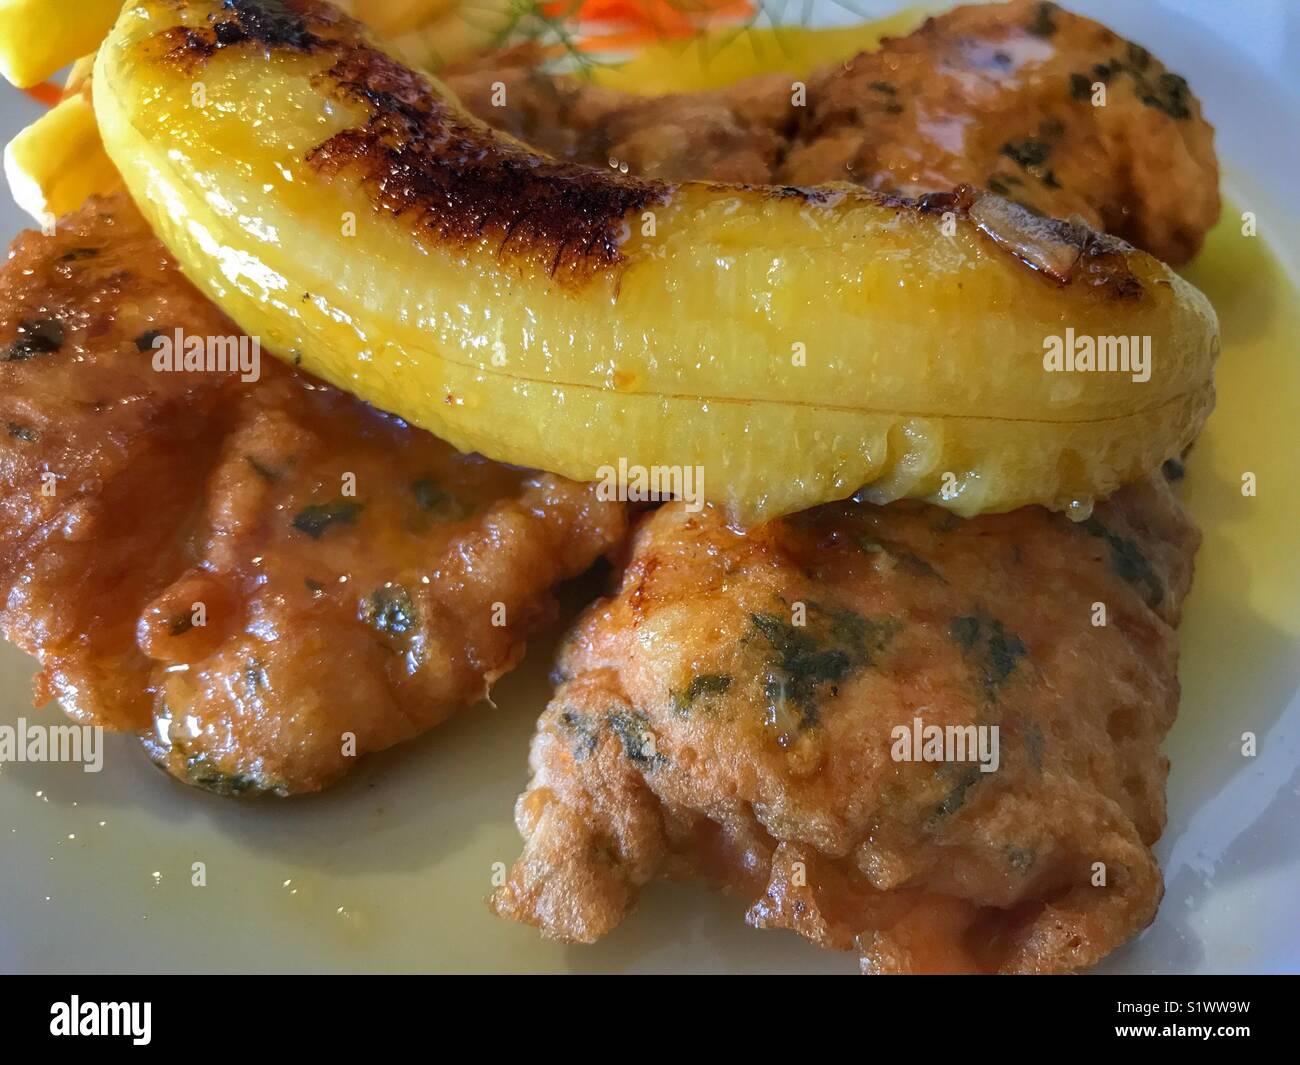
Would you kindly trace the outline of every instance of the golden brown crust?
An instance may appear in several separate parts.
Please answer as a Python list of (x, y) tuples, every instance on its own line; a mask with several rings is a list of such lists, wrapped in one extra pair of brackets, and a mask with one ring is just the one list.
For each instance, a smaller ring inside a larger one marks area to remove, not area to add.
[[(476, 116), (562, 159), (604, 167), (613, 158), (636, 174), (677, 182), (704, 177), (754, 184), (805, 186), (847, 181), (869, 190), (912, 198), (968, 186), (989, 190), (1041, 215), (1086, 222), (1174, 264), (1190, 259), (1219, 214), (1218, 173), (1211, 128), (1185, 82), (1144, 51), (1099, 24), (1036, 0), (962, 7), (937, 16), (909, 36), (884, 40), (879, 49), (815, 72), (806, 81), (806, 107), (794, 104), (790, 77), (767, 74), (718, 91), (658, 97), (631, 95), (528, 69), (528, 55), (490, 56), (448, 75), (448, 83)], [(506, 88), (508, 107), (493, 106), (493, 85)], [(1096, 84), (1106, 88), (1105, 105), (1092, 104)]]
[(63, 221), (52, 238), (29, 232), (19, 236), (0, 275), (0, 419), (7, 429), (0, 439), (0, 621), (9, 640), (43, 660), (37, 702), (56, 696), (77, 718), (116, 728), (143, 728), (149, 720), (149, 662), (135, 644), (135, 615), (125, 604), (143, 605), (187, 565), (185, 541), (176, 533), (189, 519), (194, 504), (191, 487), (207, 476), (215, 461), (210, 440), (228, 421), (230, 398), (239, 385), (230, 375), (154, 374), (136, 343), (158, 325), (182, 324), (198, 336), (234, 333), (235, 326), (184, 279), (128, 201), (119, 197), (92, 203)]
[(464, 247), (490, 237), (499, 241), (499, 255), (539, 268), (560, 279), (574, 282), (613, 269), (619, 262), (625, 219), (663, 200), (671, 186), (547, 158), (469, 119), (439, 96), (427, 77), (411, 70), (371, 44), (361, 24), (319, 0), (233, 0), (207, 27), (175, 26), (150, 43), (160, 62), (177, 64), (193, 75), (220, 52), (254, 50), (324, 56), (332, 64), (318, 79), (320, 89), (368, 109), (368, 122), (330, 138), (307, 153), (307, 161), (323, 175), (347, 174), (359, 178), (377, 208), (418, 227), (427, 240)]
[(625, 167), (634, 175), (673, 182), (707, 177), (714, 181), (753, 185), (778, 183), (777, 170), (798, 122), (798, 110), (790, 104), (790, 77), (778, 74), (759, 76), (722, 90), (646, 97), (606, 88), (579, 77), (548, 75), (538, 68), (542, 58), (536, 48), (521, 47), (475, 59), (443, 73), (443, 80), (466, 108), (483, 121), (560, 160), (599, 167)]
[(228, 371), (155, 371), (154, 336), (239, 337), (238, 329), (184, 279), (128, 200), (118, 197), (93, 203), (61, 222), (56, 236), (23, 235), (0, 282), (0, 520), (0, 621), (8, 638), (42, 660), (37, 700), (56, 697), (81, 720), (141, 732), (152, 757), (181, 779), (223, 792), (304, 792), (327, 786), (365, 753), (411, 738), (476, 700), (522, 657), (525, 637), (553, 613), (551, 590), (622, 540), (626, 525), (622, 504), (599, 501), (591, 487), (458, 454), (450, 446), (264, 355), (255, 383)]
[(1184, 79), (1166, 70), (1154, 56), (1096, 22), (1039, 0), (1015, 0), (1008, 4), (963, 5), (927, 21), (919, 30), (810, 78), (806, 116), (781, 167), (781, 181), (825, 181), (832, 172), (872, 189), (891, 189), (908, 196), (967, 184), (987, 189), (1041, 213), (1060, 218), (1079, 217), (1091, 227), (1117, 235), (1172, 264), (1190, 260), (1219, 214), (1218, 173), (1211, 128)]
[[(642, 522), (618, 594), (591, 607), (562, 652), (559, 689), (539, 724), (531, 754), (533, 780), (516, 808), (525, 853), (492, 903), (497, 912), (564, 939), (591, 941), (618, 925), (646, 883), (657, 875), (700, 876), (747, 899), (750, 924), (791, 929), (826, 947), (859, 950), (869, 971), (1073, 971), (1091, 964), (1137, 933), (1154, 915), (1162, 882), (1149, 848), (1163, 828), (1166, 763), (1158, 747), (1178, 708), (1175, 625), (1199, 535), (1161, 480), (1126, 488), (1083, 526), (1035, 508), (965, 521), (923, 505), (832, 504), (741, 534), (709, 508), (695, 516), (673, 503)], [(896, 759), (894, 730), (917, 719), (930, 726), (998, 728), (999, 765), (987, 774), (969, 762)]]
[[(985, 174), (989, 156), (1002, 160), (1011, 141), (954, 155), (921, 135), (921, 113), (934, 118), (933, 92), (952, 106), (950, 81), (980, 71), (949, 69), (995, 42), (1033, 36), (1023, 25), (1023, 5), (956, 11), (855, 64), (893, 69), (900, 58), (921, 84), (911, 88), (915, 112), (880, 131), (873, 81), (841, 68), (813, 81), (811, 102), (779, 137), (773, 130), (783, 110), (772, 106), (771, 88), (678, 98), (686, 109), (706, 100), (730, 100), (721, 117), (705, 105), (701, 144), (723, 143), (722, 152), (694, 152), (685, 160), (693, 175), (719, 179), (771, 170), (771, 183), (744, 185), (752, 191), (819, 200), (846, 193), (809, 186), (855, 178), (877, 203), (894, 210), (925, 209), (922, 194), (988, 184), (999, 196), (959, 190), (945, 208), (972, 219), (1001, 249), (1061, 285), (1080, 277), (1123, 299), (1141, 289), (1125, 261), (1129, 247), (1090, 231), (1100, 221), (1136, 233), (1147, 207), (1169, 208), (1153, 188), (1128, 196), (1119, 167), (1133, 171), (1143, 155), (1106, 153), (1103, 167), (1078, 162), (1113, 125), (1123, 147), (1134, 147), (1133, 129), (1149, 126), (1129, 117), (1105, 123), (1071, 97), (1064, 68), (1095, 46), (1096, 24), (1062, 14), (1051, 35), (1065, 42), (1046, 59), (1035, 52), (991, 82), (995, 102), (978, 105), (989, 112), (981, 137), (1004, 137), (1010, 116), (1051, 124), (1071, 165), (1041, 175), (1042, 195), (1014, 194), (1002, 185), (1022, 179)], [(632, 220), (674, 194), (670, 183), (621, 171), (627, 161), (594, 152), (612, 136), (650, 138), (636, 155), (643, 163), (661, 149), (663, 136), (649, 133), (662, 107), (596, 107), (589, 116), (601, 133), (585, 145), (583, 165), (556, 161), (473, 120), (434, 83), (372, 46), (360, 24), (317, 0), (236, 0), (221, 6), (196, 1), (174, 6), (185, 24), (172, 26), (144, 43), (146, 61), (175, 64), (193, 75), (222, 52), (250, 50), (319, 57), (318, 88), (367, 112), (365, 123), (343, 131), (306, 152), (306, 161), (322, 175), (346, 175), (360, 184), (376, 208), (401, 219), (429, 242), (466, 248), (489, 241), (501, 256), (572, 285), (617, 272)], [(815, 162), (847, 136), (892, 144), (907, 137), (932, 165), (924, 178), (902, 182), (893, 161), (868, 174)], [(483, 118), (510, 126), (499, 112), (529, 111), (528, 93), (510, 99), (502, 108), (475, 102)], [(1177, 97), (1192, 132), (1188, 144), (1209, 143), (1189, 93)], [(737, 138), (760, 147), (735, 166), (725, 163)], [(1154, 219), (1140, 235), (1160, 254), (1162, 220)], [(1180, 239), (1194, 241), (1209, 223), (1202, 210)], [(895, 89), (885, 118), (908, 113)], [(728, 123), (726, 117), (744, 114), (746, 98), (753, 100), (754, 120)], [(1077, 221), (1053, 223), (1032, 216), (1038, 209)], [(970, 124), (964, 99), (952, 121)], [(623, 110), (628, 114), (606, 135), (603, 127)], [(1103, 203), (1088, 190), (1100, 186)], [(1002, 202), (1002, 192), (1023, 206)], [(574, 94), (555, 92), (561, 103)]]

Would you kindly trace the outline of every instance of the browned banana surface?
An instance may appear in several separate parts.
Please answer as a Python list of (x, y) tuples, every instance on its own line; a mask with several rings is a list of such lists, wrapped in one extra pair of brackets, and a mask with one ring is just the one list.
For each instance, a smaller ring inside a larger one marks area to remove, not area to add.
[[(319, 0), (143, 0), (120, 19), (96, 60), (95, 112), (106, 148), (156, 232), (195, 282), (245, 329), (306, 370), (469, 451), (588, 482), (617, 466), (706, 469), (704, 496), (750, 524), (868, 489), (873, 502), (920, 497), (968, 516), (1033, 504), (1079, 512), (1188, 447), (1210, 409), (1218, 327), (1206, 299), (1156, 258), (1076, 222), (1046, 220), (995, 193), (943, 192), (915, 199), (849, 186), (742, 185), (704, 180), (677, 183), (546, 157), (472, 117), (446, 87), (390, 57), (356, 24)], [(1105, 345), (1106, 364), (1066, 365), (1054, 355), (1078, 335)], [(193, 105), (195, 78), (221, 107)], [(1128, 338), (1142, 339), (1134, 366)]]
[[(701, 178), (756, 183), (807, 185), (846, 180), (870, 189), (914, 195), (970, 184), (988, 189), (1058, 219), (1077, 216), (1174, 264), (1192, 258), (1219, 212), (1218, 177), (1212, 130), (1186, 82), (1140, 46), (1127, 41), (1098, 23), (1036, 0), (965, 6), (931, 19), (909, 36), (887, 39), (879, 50), (827, 68), (807, 80), (805, 106), (795, 106), (789, 77), (765, 75), (717, 92), (644, 98), (532, 70), (527, 53), (484, 58), (446, 80), (478, 117), (564, 159), (599, 165), (626, 163), (633, 174), (676, 180)], [(506, 105), (493, 106), (493, 85), (505, 84)]]

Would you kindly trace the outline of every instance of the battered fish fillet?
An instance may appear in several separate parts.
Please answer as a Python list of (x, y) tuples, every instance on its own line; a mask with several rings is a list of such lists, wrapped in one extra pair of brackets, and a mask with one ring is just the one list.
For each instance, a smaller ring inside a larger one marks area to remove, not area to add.
[[(1136, 934), (1153, 918), (1163, 887), (1150, 847), (1164, 827), (1167, 762), (1158, 749), (1177, 709), (1176, 627), (1200, 535), (1158, 477), (1124, 489), (1080, 525), (1036, 507), (967, 521), (923, 504), (832, 504), (743, 534), (716, 512), (668, 504), (640, 524), (618, 593), (590, 608), (562, 652), (559, 686), (531, 744), (532, 779), (515, 812), (526, 850), (490, 903), (496, 912), (563, 940), (591, 942), (613, 930), (655, 876), (700, 877), (745, 899), (752, 926), (792, 929), (823, 947), (859, 951), (864, 972), (1064, 972), (1087, 967)], [(996, 770), (982, 771), (972, 731), (968, 757), (907, 761), (898, 734), (929, 725), (998, 728)]]
[[(762, 76), (716, 92), (660, 97), (632, 96), (565, 77), (549, 78), (528, 67), (528, 54), (486, 59), (446, 81), (481, 119), (564, 159), (596, 165), (625, 164), (638, 175), (674, 180), (707, 177), (718, 181), (802, 185), (840, 181), (913, 196), (968, 184), (986, 188), (1053, 218), (1079, 217), (1176, 265), (1193, 257), (1219, 213), (1218, 172), (1211, 128), (1183, 78), (1166, 70), (1150, 53), (1093, 21), (1036, 0), (961, 7), (929, 20), (913, 33), (815, 74), (806, 83), (806, 106), (796, 106), (789, 75)], [(506, 106), (494, 106), (496, 84), (505, 86)]]
[(626, 535), (624, 507), (598, 500), (593, 488), (471, 457), (265, 355), (255, 384), (231, 372), (168, 372), (153, 369), (155, 337), (238, 337), (238, 329), (184, 279), (127, 198), (94, 201), (60, 222), (56, 236), (20, 236), (0, 276), (0, 618), (6, 637), (41, 661), (35, 701), (56, 698), (77, 721), (140, 732), (150, 756), (175, 777), (222, 793), (313, 791), (332, 783), (362, 755), (415, 736), (483, 696), (523, 656), (525, 635), (553, 613), (552, 586), (579, 573)]

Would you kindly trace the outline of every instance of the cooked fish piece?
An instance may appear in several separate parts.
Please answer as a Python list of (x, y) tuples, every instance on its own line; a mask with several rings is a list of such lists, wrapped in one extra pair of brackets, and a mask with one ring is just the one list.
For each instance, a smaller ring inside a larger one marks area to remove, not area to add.
[[(643, 520), (617, 593), (591, 607), (568, 641), (559, 665), (560, 685), (539, 723), (531, 751), (532, 780), (515, 809), (525, 851), (491, 901), (496, 912), (566, 941), (591, 942), (614, 930), (656, 876), (700, 877), (745, 899), (752, 926), (791, 929), (824, 947), (858, 951), (868, 972), (1058, 972), (1084, 969), (1139, 932), (1154, 916), (1163, 885), (1150, 848), (1164, 827), (1166, 762), (1158, 748), (1178, 708), (1175, 629), (1200, 535), (1159, 477), (1123, 490), (1080, 525), (1036, 507), (966, 520), (923, 504), (833, 503), (742, 534), (710, 507), (695, 515), (673, 503)], [(928, 747), (936, 725), (949, 746)]]
[[(773, 184), (799, 116), (792, 104), (790, 78), (785, 75), (762, 75), (716, 91), (644, 96), (603, 87), (578, 76), (548, 74), (541, 69), (542, 55), (534, 46), (523, 46), (458, 63), (443, 74), (444, 82), (476, 117), (559, 159), (595, 166), (626, 167), (637, 176), (673, 181), (701, 179), (752, 184)], [(827, 180), (844, 179), (843, 175), (830, 175)]]
[(928, 20), (914, 32), (809, 77), (804, 101), (798, 103), (789, 76), (765, 75), (716, 92), (656, 97), (633, 96), (566, 77), (548, 77), (531, 68), (529, 53), (487, 57), (450, 74), (446, 81), (480, 118), (564, 159), (595, 165), (626, 164), (633, 174), (670, 180), (697, 178), (767, 184), (812, 185), (835, 181), (911, 196), (969, 185), (985, 188), (1057, 219), (1077, 216), (1176, 265), (1193, 257), (1219, 213), (1218, 170), (1212, 131), (1186, 81), (1142, 48), (1096, 22), (1036, 0), (963, 6)]
[(1219, 214), (1218, 170), (1211, 127), (1186, 81), (1137, 44), (1126, 41), (1101, 24), (1036, 0), (1010, 3), (960, 7), (926, 22), (914, 33), (825, 73), (809, 85), (809, 111), (781, 168), (781, 180), (801, 184), (838, 170), (856, 183), (910, 194), (967, 183), (990, 189), (1039, 212), (1062, 218), (1077, 216), (1174, 264), (1192, 258)]
[[(710, 508), (696, 517), (675, 504), (644, 520), (619, 593), (590, 610), (564, 651), (559, 690), (541, 719), (530, 757), (534, 777), (515, 812), (527, 846), (493, 908), (564, 940), (591, 942), (616, 927), (654, 876), (700, 876), (747, 899), (752, 925), (792, 928), (823, 946), (859, 950), (865, 971), (1070, 971), (1088, 966), (1134, 935), (1152, 918), (1163, 888), (1149, 848), (1163, 829), (1166, 763), (1158, 747), (1177, 709), (1176, 624), (1199, 535), (1161, 480), (1126, 488), (1079, 526), (1035, 508), (965, 521), (917, 504), (833, 504), (741, 534)], [(1184, 83), (1136, 45), (1050, 4), (1014, 3), (957, 9), (809, 81), (806, 109), (793, 106), (788, 78), (763, 77), (718, 93), (635, 98), (530, 70), (525, 56), (452, 74), (447, 81), (481, 118), (565, 158), (679, 181), (709, 172), (743, 182), (807, 184), (839, 180), (912, 195), (974, 183), (1056, 217), (1078, 215), (1176, 263), (1192, 256), (1219, 211), (1213, 133)], [(998, 729), (998, 769), (986, 774), (970, 761), (894, 761), (895, 736), (917, 726)], [(491, 89), (503, 81), (508, 105), (493, 107)]]
[(41, 660), (36, 702), (55, 697), (76, 720), (140, 732), (151, 756), (171, 774), (215, 791), (293, 793), (324, 788), (360, 756), (415, 736), (483, 696), (523, 655), (525, 636), (552, 615), (554, 585), (580, 573), (625, 536), (624, 506), (598, 500), (594, 488), (460, 454), (448, 445), (264, 355), (254, 382), (236, 372), (154, 369), (167, 340), (239, 337), (237, 328), (186, 281), (126, 197), (95, 201), (60, 222), (56, 235), (23, 234), (0, 275), (0, 621), (7, 638)]

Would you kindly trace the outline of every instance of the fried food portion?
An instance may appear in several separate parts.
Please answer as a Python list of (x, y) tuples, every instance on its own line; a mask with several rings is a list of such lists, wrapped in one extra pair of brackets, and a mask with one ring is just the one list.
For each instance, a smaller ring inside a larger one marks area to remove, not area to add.
[(237, 338), (238, 329), (186, 281), (126, 197), (95, 201), (62, 221), (55, 236), (20, 236), (0, 279), (0, 621), (9, 640), (41, 659), (36, 701), (54, 697), (79, 721), (141, 732), (151, 757), (180, 779), (224, 792), (301, 792), (326, 787), (363, 754), (411, 738), (478, 699), (521, 658), (526, 634), (553, 613), (552, 586), (583, 571), (626, 533), (623, 505), (599, 501), (592, 488), (458, 454), (450, 446), (264, 355), (255, 383), (227, 370), (155, 370), (155, 338)]
[[(631, 94), (593, 84), (579, 77), (549, 75), (537, 68), (541, 58), (536, 48), (526, 46), (489, 55), (457, 66), (444, 75), (444, 81), (466, 107), (484, 121), (559, 159), (595, 166), (626, 167), (635, 175), (671, 181), (700, 179), (751, 184), (773, 184), (797, 117), (790, 98), (790, 77), (766, 74), (717, 91), (647, 96)], [(827, 180), (843, 180), (845, 175), (831, 175)]]
[[(964, 521), (926, 504), (830, 504), (742, 534), (710, 507), (692, 515), (680, 503), (664, 507), (640, 524), (618, 593), (591, 608), (563, 650), (558, 691), (540, 721), (531, 752), (532, 780), (515, 810), (525, 852), (491, 902), (496, 912), (566, 941), (592, 942), (615, 928), (654, 876), (701, 877), (746, 899), (752, 926), (793, 929), (823, 947), (860, 951), (864, 972), (1061, 972), (1087, 967), (1141, 930), (1154, 916), (1163, 885), (1149, 847), (1164, 828), (1166, 760), (1157, 750), (1177, 708), (1176, 625), (1199, 535), (1161, 478), (1127, 487), (1080, 525), (1036, 507)], [(930, 751), (928, 725), (968, 737), (970, 747)], [(996, 757), (975, 757), (976, 742), (992, 743), (997, 728)], [(899, 730), (925, 739), (908, 753)]]
[(925, 22), (918, 30), (813, 75), (802, 101), (788, 77), (768, 74), (717, 92), (655, 97), (632, 96), (565, 77), (548, 78), (530, 67), (527, 53), (488, 58), (449, 76), (447, 82), (479, 117), (563, 159), (595, 165), (626, 164), (634, 174), (675, 181), (708, 176), (715, 180), (804, 186), (844, 180), (870, 189), (913, 196), (968, 184), (991, 190), (1045, 215), (1081, 219), (1175, 264), (1191, 259), (1219, 214), (1218, 171), (1211, 128), (1183, 78), (1166, 70), (1150, 53), (1093, 21), (1036, 0), (959, 7)]
[(1079, 215), (1093, 226), (1122, 237), (1172, 264), (1192, 258), (1219, 214), (1218, 171), (1212, 132), (1184, 78), (1168, 71), (1145, 49), (1120, 37), (1101, 24), (1034, 0), (960, 7), (814, 81), (809, 87), (809, 113), (782, 165), (780, 179), (797, 185), (839, 171), (857, 184), (911, 194), (968, 183), (989, 189), (1042, 213), (1062, 218)]
[[(613, 469), (707, 469), (704, 496), (748, 525), (871, 488), (874, 502), (917, 497), (967, 515), (1033, 504), (1078, 510), (1185, 451), (1212, 406), (1218, 325), (1205, 297), (1153, 257), (1077, 223), (1046, 221), (994, 194), (968, 189), (911, 200), (841, 185), (802, 189), (697, 181), (674, 184), (551, 159), (473, 119), (443, 85), (394, 61), (358, 25), (321, 0), (248, 0), (230, 9), (214, 0), (140, 0), (121, 18), (95, 60), (93, 104), (105, 147), (152, 227), (194, 282), (246, 331), (264, 336), (276, 354), (298, 353), (301, 368), (470, 452), (588, 482)], [(1142, 337), (1150, 359), (1117, 340), (1105, 349), (1110, 371), (1057, 376), (1063, 322), (1082, 337)], [(192, 106), (198, 76), (222, 108)]]

